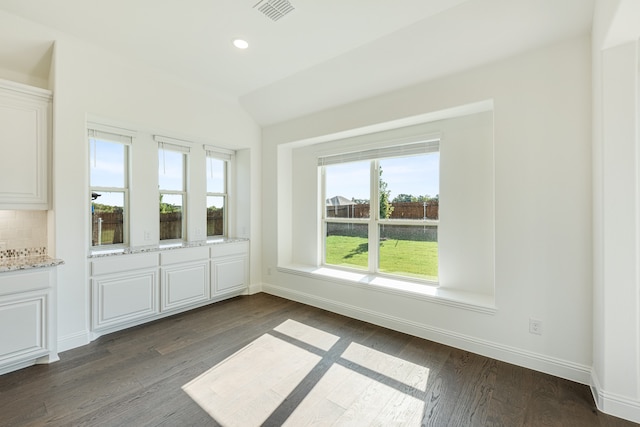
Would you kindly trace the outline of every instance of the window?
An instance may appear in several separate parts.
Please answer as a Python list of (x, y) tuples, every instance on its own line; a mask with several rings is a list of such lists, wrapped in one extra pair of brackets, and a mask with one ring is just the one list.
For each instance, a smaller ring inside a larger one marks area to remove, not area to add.
[(184, 239), (186, 235), (186, 176), (188, 147), (164, 142), (159, 139), (159, 207), (160, 217), (159, 232), (160, 240), (169, 240)]
[(323, 189), (323, 259), (323, 264), (430, 281), (438, 281), (439, 162), (439, 141), (429, 141), (342, 155), (328, 156), (319, 158)]
[(206, 187), (207, 195), (206, 197), (207, 237), (223, 236), (227, 236), (228, 194), (228, 177), (229, 163), (232, 158), (232, 153), (223, 150), (205, 146), (206, 154)]
[(128, 205), (129, 183), (128, 173), (129, 169), (129, 146), (132, 140), (131, 136), (125, 136), (96, 129), (88, 128), (88, 137), (90, 148), (90, 184), (91, 206), (91, 246), (114, 245), (123, 245), (128, 244)]

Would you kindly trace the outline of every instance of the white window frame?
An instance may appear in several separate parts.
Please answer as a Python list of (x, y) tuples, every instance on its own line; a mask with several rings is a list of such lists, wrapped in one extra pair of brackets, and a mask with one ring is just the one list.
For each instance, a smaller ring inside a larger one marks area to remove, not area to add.
[[(205, 161), (212, 159), (222, 160), (224, 163), (224, 188), (222, 193), (210, 192), (205, 187), (206, 197), (223, 197), (224, 201), (223, 222), (223, 234), (210, 236), (206, 235), (206, 239), (224, 238), (228, 237), (229, 223), (230, 197), (229, 193), (231, 172), (233, 169), (233, 165), (235, 158), (235, 151), (225, 149), (206, 145), (203, 146), (205, 153)], [(206, 174), (207, 167), (205, 167), (205, 172)], [(205, 223), (205, 230), (207, 229)]]
[[(159, 153), (163, 151), (170, 151), (182, 153), (182, 190), (169, 190), (158, 187), (158, 204), (160, 199), (163, 194), (172, 195), (182, 195), (182, 214), (181, 235), (181, 239), (160, 239), (161, 244), (165, 244), (175, 242), (182, 242), (187, 241), (187, 232), (188, 228), (187, 224), (188, 212), (187, 200), (188, 194), (188, 185), (187, 178), (189, 174), (188, 172), (190, 147), (180, 143), (181, 141), (166, 137), (155, 135), (154, 138), (158, 143), (158, 147)], [(158, 224), (158, 231), (160, 228), (160, 221)], [(158, 173), (161, 170), (159, 166)]]
[[(94, 122), (87, 122), (87, 140), (91, 145), (92, 141), (99, 140), (124, 146), (124, 163), (123, 167), (124, 179), (123, 187), (114, 187), (92, 186), (89, 178), (89, 194), (96, 192), (123, 192), (123, 242), (118, 244), (104, 245), (92, 245), (91, 240), (93, 236), (92, 220), (89, 221), (89, 241), (91, 249), (104, 248), (106, 247), (111, 248), (128, 247), (129, 243), (130, 229), (129, 230), (130, 206), (129, 194), (130, 188), (131, 166), (131, 146), (136, 133), (122, 128), (118, 128)], [(95, 159), (88, 159), (91, 162)], [(89, 203), (93, 203), (92, 199)]]
[[(394, 219), (380, 219), (379, 173), (380, 161), (388, 158), (413, 156), (439, 152), (440, 138), (429, 138), (425, 141), (419, 141), (369, 150), (358, 151), (334, 155), (318, 156), (318, 163), (321, 179), (321, 187), (319, 203), (322, 207), (321, 214), (320, 240), (321, 244), (321, 265), (328, 268), (367, 273), (378, 276), (397, 278), (409, 281), (415, 281), (432, 285), (437, 283), (437, 281), (396, 274), (381, 272), (379, 268), (379, 258), (380, 226), (384, 224), (406, 226), (439, 226), (439, 220), (427, 219), (414, 220)], [(339, 164), (369, 160), (370, 164), (370, 199), (369, 218), (331, 218), (327, 216), (326, 199), (326, 167), (333, 164)], [(374, 247), (378, 250), (368, 250), (368, 269), (360, 269), (326, 263), (326, 243), (327, 227), (329, 223), (364, 224), (368, 226), (368, 239), (369, 248)]]

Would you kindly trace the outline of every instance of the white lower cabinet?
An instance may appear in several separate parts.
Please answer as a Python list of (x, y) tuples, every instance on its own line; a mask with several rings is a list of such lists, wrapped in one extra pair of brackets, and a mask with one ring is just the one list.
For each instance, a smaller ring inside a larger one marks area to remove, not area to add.
[(247, 266), (246, 257), (231, 257), (229, 258), (216, 260), (211, 262), (212, 266), (212, 282), (213, 294), (217, 296), (243, 289), (247, 286), (245, 273)]
[(248, 283), (248, 242), (237, 242), (231, 244), (215, 246), (211, 247), (211, 280), (212, 296), (218, 297), (236, 293), (240, 290), (247, 289)]
[(53, 299), (55, 281), (51, 269), (26, 272), (4, 273), (0, 276), (0, 374), (19, 369), (37, 363), (48, 363), (58, 360)]
[(207, 247), (198, 247), (169, 251), (161, 253), (162, 288), (161, 293), (161, 311), (165, 312), (181, 308), (202, 302), (206, 302), (210, 299), (209, 282), (209, 253)]
[(156, 252), (98, 257), (90, 259), (92, 299), (92, 329), (91, 334), (93, 339), (103, 334), (116, 331), (244, 293), (248, 287), (248, 242), (243, 241), (206, 246), (163, 250)]
[(123, 255), (96, 259), (91, 262), (92, 314), (92, 331), (110, 331), (120, 329), (122, 325), (131, 326), (159, 313), (159, 302), (158, 275), (159, 265), (157, 253)]
[(94, 329), (98, 330), (148, 317), (158, 313), (157, 271), (143, 271), (109, 275), (92, 279), (94, 296), (94, 310), (93, 323)]

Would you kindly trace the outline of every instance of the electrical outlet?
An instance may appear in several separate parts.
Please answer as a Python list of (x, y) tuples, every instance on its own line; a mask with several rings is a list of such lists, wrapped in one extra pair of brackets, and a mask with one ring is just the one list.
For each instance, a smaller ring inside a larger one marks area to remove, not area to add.
[(144, 231), (144, 239), (145, 241), (149, 241), (151, 240), (151, 236), (150, 231)]
[(532, 318), (530, 318), (529, 321), (529, 331), (531, 334), (542, 335), (543, 329), (543, 322), (540, 320)]
[(270, 277), (271, 273), (271, 268), (269, 268), (271, 267), (267, 268), (267, 275), (269, 275)]

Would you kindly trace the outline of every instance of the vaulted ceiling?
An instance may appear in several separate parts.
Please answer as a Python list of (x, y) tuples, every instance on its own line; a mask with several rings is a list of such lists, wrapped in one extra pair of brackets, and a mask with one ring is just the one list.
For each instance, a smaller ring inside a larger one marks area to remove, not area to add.
[[(274, 22), (258, 10), (258, 0), (54, 0), (0, 0), (0, 9), (80, 38), (126, 57), (237, 99), (259, 124), (266, 125), (375, 95), (503, 58), (517, 53), (590, 31), (595, 0), (290, 0), (294, 10)], [(247, 50), (237, 50), (231, 43), (238, 36), (251, 44)]]

